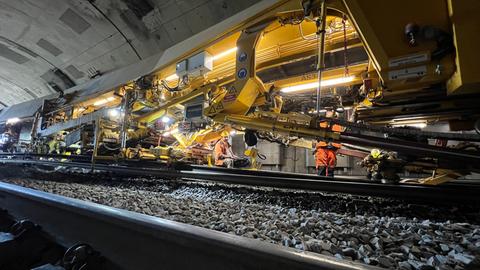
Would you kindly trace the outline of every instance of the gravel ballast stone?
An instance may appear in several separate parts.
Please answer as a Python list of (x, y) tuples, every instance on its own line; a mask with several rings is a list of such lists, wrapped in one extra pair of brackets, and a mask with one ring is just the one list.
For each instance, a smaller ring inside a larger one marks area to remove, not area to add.
[(75, 180), (49, 181), (34, 179), (7, 178), (3, 181), (39, 190), (154, 216), (290, 247), (391, 269), (468, 269), (479, 269), (475, 260), (480, 254), (480, 241), (479, 210), (474, 208), (453, 207), (442, 207), (410, 204), (392, 200), (347, 195), (304, 192), (282, 191), (264, 188), (251, 188), (232, 185), (140, 179), (120, 180), (116, 181), (97, 179), (79, 181)]

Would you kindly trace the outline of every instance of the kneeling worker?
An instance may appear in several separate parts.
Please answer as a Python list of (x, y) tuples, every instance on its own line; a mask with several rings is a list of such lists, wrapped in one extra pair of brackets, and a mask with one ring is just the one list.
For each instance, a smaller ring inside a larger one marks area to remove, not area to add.
[(234, 162), (238, 157), (234, 154), (230, 144), (229, 141), (229, 137), (230, 135), (228, 131), (223, 131), (221, 134), (221, 138), (216, 144), (214, 150), (215, 165), (229, 168), (233, 168), (234, 166)]
[(401, 168), (402, 162), (398, 160), (394, 152), (385, 152), (378, 149), (372, 149), (369, 155), (366, 156), (360, 163), (360, 165), (366, 168), (367, 174), (367, 179), (375, 181), (380, 181), (383, 183), (394, 183), (399, 181), (400, 179), (396, 172)]

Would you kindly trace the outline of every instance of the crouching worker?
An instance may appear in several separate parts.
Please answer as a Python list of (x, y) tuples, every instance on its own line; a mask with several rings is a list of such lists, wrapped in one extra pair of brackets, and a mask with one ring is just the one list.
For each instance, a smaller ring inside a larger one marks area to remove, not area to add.
[(368, 155), (359, 163), (361, 166), (366, 168), (367, 174), (367, 179), (375, 181), (380, 181), (383, 183), (394, 183), (398, 182), (399, 178), (397, 172), (402, 166), (401, 160), (398, 160), (394, 152), (385, 152), (378, 149), (372, 149), (369, 155)]
[(216, 144), (214, 149), (214, 153), (215, 165), (218, 166), (230, 168), (233, 168), (235, 160), (239, 158), (233, 153), (233, 151), (231, 145), (229, 141), (229, 137), (230, 135), (228, 131), (223, 131), (221, 134), (221, 138)]

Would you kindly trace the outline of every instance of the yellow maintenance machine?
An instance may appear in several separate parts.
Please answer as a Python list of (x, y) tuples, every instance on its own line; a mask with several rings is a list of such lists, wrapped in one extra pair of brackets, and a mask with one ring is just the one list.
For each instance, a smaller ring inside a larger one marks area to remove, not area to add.
[[(402, 1), (364, 0), (325, 0), (281, 1), (265, 0), (252, 7), (252, 13), (233, 18), (166, 51), (159, 68), (154, 72), (112, 91), (114, 99), (109, 102), (119, 104), (123, 113), (119, 121), (122, 152), (129, 156), (134, 156), (131, 148), (140, 148), (127, 144), (130, 134), (142, 134), (140, 130), (160, 125), (157, 145), (148, 150), (156, 157), (170, 155), (172, 149), (176, 150), (175, 158), (206, 164), (209, 152), (224, 130), (244, 132), (249, 156), (256, 157), (256, 137), (268, 138), (274, 141), (287, 141), (292, 145), (310, 147), (314, 139), (376, 146), (395, 151), (411, 151), (417, 146), (434, 158), (451, 158), (457, 162), (466, 157), (464, 153), (417, 145), (413, 146), (359, 135), (369, 124), (383, 126), (426, 123), (430, 121), (449, 121), (451, 126), (458, 130), (472, 129), (479, 124), (478, 96), (480, 92), (480, 78), (476, 65), (479, 61), (475, 48), (478, 38), (480, 3), (475, 0), (406, 0)], [(320, 126), (327, 110), (350, 116), (341, 125), (346, 127), (346, 133), (339, 133)], [(162, 145), (163, 138), (175, 138), (169, 144)]]

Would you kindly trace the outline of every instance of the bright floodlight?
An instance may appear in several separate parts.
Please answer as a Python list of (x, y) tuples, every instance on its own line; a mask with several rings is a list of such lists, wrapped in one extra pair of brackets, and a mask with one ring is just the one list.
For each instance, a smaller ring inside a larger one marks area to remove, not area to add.
[(118, 117), (120, 115), (120, 111), (117, 109), (111, 109), (108, 111), (109, 115), (109, 116), (114, 117)]
[[(313, 89), (318, 87), (318, 82), (311, 82), (313, 83), (309, 83), (291, 86), (285, 87), (281, 89), (282, 92), (287, 93), (295, 92), (304, 90)], [(321, 87), (325, 87), (330, 86), (342, 84), (351, 82), (355, 80), (355, 76), (351, 76), (347, 77), (344, 77), (326, 80), (321, 81)]]
[(169, 123), (171, 120), (172, 119), (167, 116), (163, 116), (161, 119), (162, 122), (165, 123)]
[(427, 123), (425, 122), (419, 122), (417, 123), (396, 123), (392, 124), (392, 126), (397, 127), (405, 126), (410, 127), (418, 128), (422, 129), (426, 127), (427, 127)]
[(173, 74), (172, 74), (166, 77), (165, 79), (166, 81), (170, 81), (177, 80), (179, 78), (177, 74), (175, 73)]
[(13, 124), (17, 123), (21, 121), (21, 119), (17, 117), (12, 118), (8, 119), (6, 123), (9, 124)]
[(216, 60), (224, 57), (234, 52), (236, 52), (238, 48), (237, 47), (233, 47), (214, 56), (213, 55), (213, 60)]
[(92, 104), (95, 106), (98, 106), (103, 105), (116, 99), (113, 97), (109, 97), (104, 99), (99, 100)]

